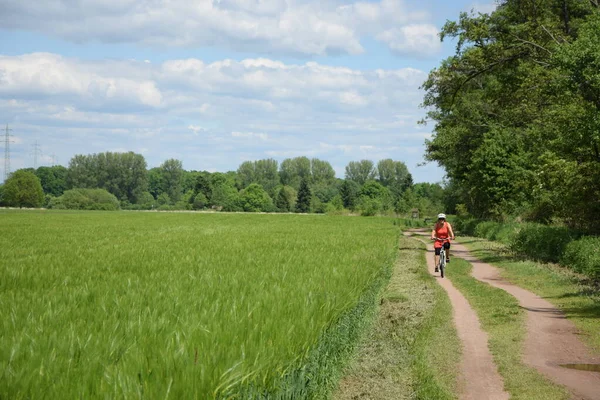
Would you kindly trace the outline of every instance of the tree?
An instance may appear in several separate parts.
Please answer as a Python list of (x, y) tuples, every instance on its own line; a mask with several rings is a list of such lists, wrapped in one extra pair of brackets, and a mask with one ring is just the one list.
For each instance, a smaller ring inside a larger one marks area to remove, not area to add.
[(162, 186), (162, 193), (166, 193), (169, 197), (172, 203), (177, 203), (183, 194), (182, 189), (183, 168), (181, 160), (169, 159), (164, 162), (160, 167), (161, 180)]
[(240, 193), (240, 201), (242, 209), (247, 212), (267, 212), (273, 210), (273, 204), (272, 200), (264, 189), (258, 184), (254, 183), (251, 184)]
[(372, 215), (372, 211), (379, 212), (391, 209), (392, 205), (392, 198), (389, 190), (378, 182), (373, 180), (369, 180), (364, 184), (359, 193), (358, 203), (363, 205), (363, 210), (366, 203), (370, 211), (368, 215)]
[(108, 152), (90, 155), (76, 155), (70, 160), (67, 175), (67, 188), (104, 188), (121, 200), (131, 203), (137, 203), (138, 197), (148, 190), (147, 174), (146, 169), (147, 165), (143, 156), (132, 152), (122, 153), (115, 153)]
[(195, 190), (195, 187), (197, 182), (197, 178), (199, 175), (203, 175), (206, 177), (210, 177), (210, 173), (206, 171), (198, 172), (200, 171), (188, 171), (184, 170), (182, 178), (182, 193), (186, 193), (191, 190)]
[(155, 167), (147, 171), (148, 190), (151, 195), (156, 199), (163, 193), (163, 189), (164, 185), (162, 181), (163, 177), (162, 178), (161, 168)]
[(311, 159), (311, 169), (312, 183), (315, 184), (331, 185), (335, 180), (335, 172), (333, 168), (329, 162), (315, 158)]
[(300, 183), (296, 205), (296, 213), (306, 213), (310, 212), (311, 202), (312, 195), (309, 187), (307, 179), (302, 179)]
[(587, 229), (600, 223), (595, 200), (600, 193), (600, 140), (597, 135), (600, 125), (597, 115), (600, 110), (600, 80), (597, 73), (600, 66), (600, 17), (597, 2), (543, 0), (535, 3), (512, 0), (503, 0), (491, 15), (462, 13), (457, 21), (450, 21), (442, 28), (441, 37), (457, 39), (457, 52), (430, 73), (423, 87), (426, 92), (423, 105), (429, 109), (428, 119), (435, 122), (433, 139), (427, 142), (427, 159), (438, 163), (444, 167), (455, 196), (454, 204), (463, 203), (474, 216), (498, 218), (518, 213), (529, 217), (551, 214), (572, 225)]
[(280, 181), (278, 170), (278, 162), (273, 159), (263, 159), (255, 162), (255, 182), (259, 184), (271, 195), (275, 195), (275, 188), (279, 185)]
[(244, 188), (248, 187), (251, 183), (256, 183), (255, 170), (255, 164), (250, 161), (245, 161), (238, 167), (237, 174), (239, 177), (241, 185)]
[(31, 172), (19, 170), (11, 174), (9, 178), (5, 182), (3, 186), (2, 200), (4, 204), (13, 207), (29, 207), (36, 208), (41, 207), (44, 201), (44, 193), (39, 179)]
[(225, 174), (221, 173), (213, 173), (210, 177), (211, 182), (210, 183), (211, 191), (210, 204), (211, 206), (220, 207), (225, 211), (239, 211), (239, 194), (236, 188), (236, 173), (230, 173)]
[(289, 192), (284, 189), (282, 186), (277, 195), (275, 205), (277, 209), (281, 212), (287, 212), (291, 211), (290, 203)]
[(58, 165), (59, 166), (47, 167), (39, 167), (35, 172), (35, 174), (40, 180), (44, 193), (57, 197), (62, 195), (67, 188), (67, 176), (68, 170), (64, 166)]
[(360, 191), (360, 185), (354, 181), (349, 180), (345, 180), (342, 184), (340, 189), (340, 193), (342, 200), (344, 208), (351, 210), (355, 209), (359, 191)]
[(400, 197), (403, 192), (412, 185), (412, 177), (405, 163), (400, 161), (394, 161), (391, 159), (387, 159), (383, 160), (380, 160), (377, 165), (377, 169), (378, 181), (384, 186), (389, 188), (395, 198)]
[(312, 170), (311, 161), (306, 157), (298, 157), (291, 159), (286, 159), (281, 163), (279, 173), (280, 181), (283, 185), (290, 186), (297, 190), (299, 189), (301, 180), (305, 178), (308, 182), (312, 182)]
[(211, 180), (210, 173), (205, 173), (203, 172), (196, 175), (195, 183), (193, 187), (194, 194), (201, 193), (204, 195), (207, 200), (210, 200), (212, 196), (212, 189), (213, 191)]
[(346, 167), (345, 172), (345, 176), (346, 180), (350, 180), (355, 182), (362, 186), (367, 180), (375, 179), (375, 171), (373, 162), (369, 160), (362, 160), (360, 161), (353, 161), (349, 163)]

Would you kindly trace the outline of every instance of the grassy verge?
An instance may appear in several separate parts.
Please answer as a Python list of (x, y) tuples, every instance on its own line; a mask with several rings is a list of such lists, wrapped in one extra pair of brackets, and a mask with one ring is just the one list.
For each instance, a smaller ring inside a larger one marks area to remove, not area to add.
[(566, 315), (582, 333), (583, 339), (593, 348), (600, 351), (600, 291), (598, 287), (594, 287), (589, 279), (557, 265), (520, 259), (513, 256), (504, 245), (475, 238), (466, 238), (460, 242), (465, 244), (475, 256), (486, 262), (501, 268), (503, 278), (544, 298), (563, 311)]
[(425, 266), (425, 250), (423, 244), (414, 240), (402, 237), (399, 244), (401, 249), (388, 286), (381, 295), (379, 312), (371, 333), (364, 339), (356, 359), (352, 364), (334, 396), (335, 399), (386, 398), (403, 399), (456, 399), (456, 377), (457, 363), (460, 357), (460, 343), (453, 325), (451, 306), (445, 293), (427, 272)]
[(505, 388), (510, 394), (512, 399), (540, 400), (561, 399), (566, 399), (570, 396), (565, 390), (549, 381), (533, 369), (526, 366), (522, 361), (522, 351), (526, 330), (525, 314), (514, 297), (502, 290), (481, 282), (471, 276), (472, 265), (466, 261), (454, 257), (448, 269), (448, 277), (467, 299), (478, 315), (482, 328), (489, 334), (489, 346), (499, 371), (504, 380)]

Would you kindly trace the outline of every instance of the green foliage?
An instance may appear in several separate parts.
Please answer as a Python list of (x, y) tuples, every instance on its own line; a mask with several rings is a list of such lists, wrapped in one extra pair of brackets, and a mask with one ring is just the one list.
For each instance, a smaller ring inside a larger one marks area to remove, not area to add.
[(312, 195), (307, 179), (301, 179), (300, 185), (297, 198), (295, 211), (298, 213), (309, 213), (311, 210), (311, 203)]
[(360, 212), (361, 216), (374, 216), (382, 212), (383, 208), (381, 199), (377, 198), (373, 198), (363, 195), (359, 197), (357, 208)]
[(521, 254), (523, 254), (533, 259), (548, 262), (559, 262), (560, 258), (569, 242), (571, 242), (575, 237), (574, 233), (566, 227), (557, 227), (531, 223), (529, 224), (524, 224), (518, 232), (510, 244), (511, 249)]
[(319, 185), (328, 186), (332, 185), (335, 180), (335, 172), (333, 168), (329, 162), (315, 158), (313, 158), (310, 163), (311, 167), (311, 176), (313, 185)]
[(172, 201), (170, 197), (167, 193), (163, 193), (159, 195), (157, 199), (157, 202), (159, 206), (170, 205), (172, 204)]
[(600, 282), (600, 237), (581, 237), (583, 238), (571, 242), (566, 245), (565, 250), (560, 259), (561, 264), (570, 268), (577, 272), (587, 275), (599, 282)]
[(193, 198), (192, 205), (192, 209), (197, 210), (201, 210), (207, 208), (209, 204), (209, 201), (206, 196), (202, 192), (198, 192)]
[(250, 161), (244, 161), (239, 167), (237, 173), (240, 178), (242, 187), (247, 187), (251, 184), (255, 183), (258, 184), (271, 195), (280, 182), (278, 167), (278, 162), (273, 159), (262, 159), (264, 160)]
[(292, 211), (293, 203), (292, 205), (293, 197), (293, 188), (284, 186), (279, 189), (276, 199), (275, 206), (279, 212), (288, 212)]
[(348, 180), (344, 180), (340, 188), (340, 195), (342, 199), (344, 207), (345, 208), (350, 210), (354, 210), (358, 199), (358, 195), (360, 190), (360, 185), (354, 181)]
[(211, 199), (212, 195), (212, 183), (210, 178), (210, 174), (206, 173), (197, 173), (193, 189), (195, 194), (202, 193), (206, 199)]
[(376, 171), (373, 162), (369, 160), (363, 160), (359, 161), (352, 161), (346, 166), (345, 171), (345, 176), (346, 180), (354, 181), (355, 182), (362, 186), (364, 184), (369, 180), (374, 180), (376, 176)]
[(2, 202), (8, 206), (15, 207), (28, 207), (37, 208), (43, 205), (45, 198), (44, 193), (39, 178), (35, 176), (32, 172), (22, 170), (18, 170), (11, 174), (9, 178), (5, 182), (3, 186), (2, 197)]
[(160, 168), (156, 167), (151, 169), (147, 171), (148, 189), (149, 193), (155, 198), (158, 198), (163, 192), (162, 174)]
[(67, 179), (68, 169), (60, 165), (59, 164), (58, 166), (48, 167), (39, 167), (35, 172), (35, 174), (40, 180), (44, 193), (56, 197), (61, 196), (67, 188)]
[(548, 222), (558, 219), (574, 227), (600, 232), (600, 207), (596, 200), (600, 194), (600, 170), (597, 166), (600, 159), (600, 120), (596, 117), (600, 111), (600, 14), (596, 2), (563, 1), (559, 4), (549, 0), (536, 3), (535, 7), (517, 0), (503, 0), (491, 15), (462, 13), (457, 21), (448, 22), (442, 29), (441, 37), (457, 40), (457, 53), (431, 72), (423, 87), (426, 92), (423, 105), (429, 108), (428, 119), (435, 122), (434, 138), (427, 142), (427, 159), (440, 163), (446, 170), (451, 190), (452, 204), (445, 204), (454, 212), (452, 205), (465, 204), (469, 213), (479, 218), (504, 219), (508, 216), (521, 215), (529, 220)]
[(117, 198), (106, 190), (104, 189), (72, 189), (64, 192), (62, 196), (52, 199), (50, 203), (51, 208), (56, 209), (83, 210), (92, 210), (115, 211), (120, 209), (120, 204)]
[(161, 186), (160, 188), (161, 194), (167, 194), (171, 202), (175, 203), (179, 201), (182, 195), (183, 176), (184, 172), (181, 160), (169, 159), (164, 162), (159, 168), (160, 180)]
[(253, 183), (243, 190), (241, 191), (239, 199), (240, 207), (247, 212), (267, 212), (274, 211), (274, 208), (272, 200), (266, 191), (259, 184)]
[(105, 189), (114, 195), (120, 200), (125, 200), (133, 204), (137, 203), (139, 195), (147, 191), (148, 185), (146, 168), (147, 164), (143, 156), (132, 152), (122, 153), (105, 152), (91, 155), (76, 155), (70, 160), (67, 175), (67, 187), (72, 188), (101, 188)]
[(148, 192), (143, 192), (138, 199), (138, 204), (141, 210), (142, 209), (146, 209), (146, 210), (154, 208), (156, 201), (152, 195)]

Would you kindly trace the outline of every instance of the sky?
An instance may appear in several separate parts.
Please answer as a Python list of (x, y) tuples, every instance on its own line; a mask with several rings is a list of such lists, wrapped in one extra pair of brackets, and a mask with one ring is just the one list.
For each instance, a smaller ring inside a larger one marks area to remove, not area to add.
[[(438, 33), (446, 20), (456, 20), (461, 11), (490, 12), (494, 9), (493, 1), (401, 0), (348, 1), (336, 0), (45, 0), (40, 1), (0, 0), (0, 126), (11, 128), (10, 170), (38, 166), (65, 165), (75, 154), (133, 151), (144, 155), (150, 169), (171, 158), (182, 160), (185, 170), (235, 171), (242, 162), (267, 158), (314, 157), (329, 161), (341, 179), (348, 161), (391, 159), (405, 162), (415, 182), (442, 182), (445, 171), (435, 163), (424, 164), (425, 140), (431, 137), (433, 126), (417, 124), (425, 115), (421, 86), (429, 72), (454, 52), (455, 43), (439, 41)], [(5, 175), (2, 161), (0, 180)]]

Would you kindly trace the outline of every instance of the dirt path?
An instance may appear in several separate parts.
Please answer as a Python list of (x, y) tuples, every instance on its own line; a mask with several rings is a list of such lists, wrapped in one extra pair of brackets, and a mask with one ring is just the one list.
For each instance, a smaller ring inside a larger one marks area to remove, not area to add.
[(452, 252), (453, 257), (460, 257), (472, 263), (473, 267), (472, 275), (477, 279), (493, 286), (504, 290), (514, 296), (527, 313), (527, 336), (525, 341), (524, 360), (527, 365), (533, 367), (553, 381), (567, 387), (576, 399), (600, 399), (600, 373), (592, 372), (573, 370), (560, 367), (561, 364), (579, 364), (600, 363), (600, 357), (591, 356), (592, 352), (579, 340), (577, 330), (573, 324), (567, 320), (563, 313), (547, 301), (531, 292), (509, 283), (501, 278), (498, 269), (477, 259), (462, 245), (454, 242)]
[[(502, 379), (498, 372), (488, 347), (488, 336), (481, 328), (477, 315), (463, 295), (456, 289), (448, 279), (439, 278), (439, 274), (433, 272), (435, 268), (432, 254), (433, 246), (428, 244), (427, 264), (430, 273), (436, 276), (439, 283), (448, 294), (453, 308), (453, 316), (458, 335), (463, 346), (463, 353), (461, 363), (460, 379), (461, 399), (468, 400), (501, 400), (510, 398), (508, 393), (504, 391)], [(419, 236), (424, 233), (415, 231)]]

